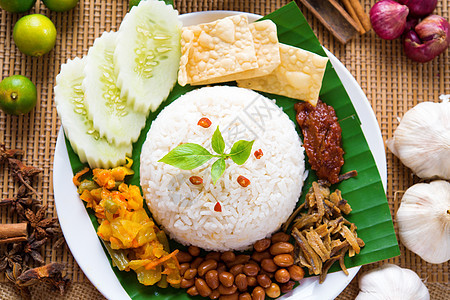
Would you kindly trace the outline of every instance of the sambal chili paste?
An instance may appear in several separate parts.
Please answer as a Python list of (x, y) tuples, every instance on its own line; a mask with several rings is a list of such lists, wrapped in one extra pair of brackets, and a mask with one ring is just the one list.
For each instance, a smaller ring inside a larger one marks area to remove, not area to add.
[(311, 169), (315, 170), (318, 178), (328, 180), (331, 184), (339, 182), (339, 176), (340, 170), (344, 162), (343, 156), (344, 152), (341, 146), (341, 128), (338, 122), (334, 109), (326, 104), (319, 100), (315, 107), (308, 103), (304, 102), (295, 104), (295, 109), (297, 113), (296, 119), (302, 130), (304, 139), (303, 141), (305, 150), (311, 165)]

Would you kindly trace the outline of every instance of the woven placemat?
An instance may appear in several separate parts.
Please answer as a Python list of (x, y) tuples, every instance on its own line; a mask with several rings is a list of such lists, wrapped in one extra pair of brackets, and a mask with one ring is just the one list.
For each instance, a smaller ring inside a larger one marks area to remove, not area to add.
[[(20, 53), (12, 41), (12, 27), (22, 14), (11, 14), (1, 10), (0, 45), (0, 67), (2, 78), (15, 74), (27, 75), (37, 86), (39, 96), (37, 107), (27, 116), (12, 117), (0, 112), (0, 143), (5, 143), (8, 148), (17, 148), (26, 150), (24, 162), (44, 169), (34, 184), (45, 203), (49, 204), (49, 210), (55, 217), (52, 180), (54, 148), (60, 124), (53, 101), (53, 85), (61, 65), (69, 58), (85, 55), (96, 37), (100, 36), (103, 31), (116, 30), (127, 10), (128, 1), (118, 0), (97, 1), (91, 0), (81, 0), (76, 9), (65, 13), (50, 12), (39, 0), (29, 13), (40, 13), (48, 16), (55, 24), (58, 31), (56, 46), (52, 52), (41, 58), (31, 58)], [(391, 137), (400, 117), (410, 108), (422, 101), (437, 101), (439, 94), (450, 93), (449, 51), (427, 64), (412, 63), (402, 53), (401, 41), (385, 41), (376, 37), (373, 31), (355, 39), (344, 46), (338, 43), (333, 37), (303, 6), (299, 5), (322, 44), (337, 56), (353, 75), (366, 94), (378, 120), (384, 140)], [(74, 260), (68, 248), (52, 249), (50, 244), (42, 252), (46, 262), (66, 262), (68, 275), (73, 283), (63, 298), (44, 285), (32, 288), (33, 299), (103, 299), (96, 289), (90, 284)], [(401, 256), (388, 261), (413, 270), (426, 282), (432, 299), (444, 299), (449, 293), (449, 264), (430, 265), (400, 244)], [(175, 7), (181, 13), (211, 10), (237, 10), (265, 15), (290, 2), (277, 0), (229, 1), (209, 0), (176, 0)], [(394, 197), (396, 191), (404, 191), (418, 180), (391, 153), (387, 152), (388, 187), (387, 195), (394, 216), (401, 198)], [(13, 196), (15, 188), (13, 181), (8, 178), (8, 171), (0, 166), (0, 195), (1, 199)], [(0, 273), (0, 299), (15, 299), (19, 297), (4, 276)], [(354, 299), (358, 292), (357, 278), (341, 294), (337, 299)], [(449, 19), (450, 0), (440, 0), (436, 13)], [(7, 208), (0, 209), (2, 223), (18, 221), (15, 216), (9, 214)], [(362, 0), (366, 12), (376, 1)], [(384, 263), (380, 262), (363, 267), (362, 272)]]

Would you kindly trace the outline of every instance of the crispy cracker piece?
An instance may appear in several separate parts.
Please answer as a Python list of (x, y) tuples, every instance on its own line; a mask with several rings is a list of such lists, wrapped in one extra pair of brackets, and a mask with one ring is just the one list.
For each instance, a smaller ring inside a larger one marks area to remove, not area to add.
[(258, 66), (252, 35), (248, 26), (248, 20), (246, 15), (237, 15), (221, 19), (214, 22), (191, 26), (182, 28), (181, 39), (181, 45), (182, 55), (180, 61), (180, 66), (178, 76), (178, 83), (183, 86), (189, 84), (209, 80), (227, 75), (241, 72), (257, 68)]
[(328, 59), (308, 51), (280, 43), (281, 64), (269, 75), (251, 79), (239, 80), (237, 85), (240, 87), (281, 95), (300, 100), (306, 101), (315, 106), (317, 103)]
[(270, 74), (275, 68), (279, 66), (281, 61), (280, 56), (280, 52), (278, 42), (277, 31), (276, 24), (270, 20), (264, 20), (249, 24), (249, 26), (253, 39), (258, 66), (258, 68), (238, 73), (195, 83), (195, 85), (200, 84), (204, 85), (209, 84), (239, 80), (263, 76)]

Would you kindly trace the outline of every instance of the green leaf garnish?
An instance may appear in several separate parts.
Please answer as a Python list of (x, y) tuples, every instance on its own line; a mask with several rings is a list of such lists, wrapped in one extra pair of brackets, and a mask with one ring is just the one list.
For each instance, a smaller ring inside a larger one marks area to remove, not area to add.
[(224, 153), (225, 149), (225, 142), (218, 126), (211, 139), (211, 145), (213, 149), (219, 155), (213, 155), (206, 149), (200, 145), (193, 143), (186, 143), (178, 146), (172, 150), (157, 162), (166, 163), (184, 170), (191, 170), (202, 165), (214, 157), (220, 158), (214, 162), (211, 168), (211, 177), (214, 185), (225, 171), (226, 167), (225, 159), (230, 158), (237, 164), (240, 165), (244, 164), (250, 155), (254, 141), (250, 141), (241, 140), (235, 143), (232, 147), (230, 154)]
[(217, 128), (214, 133), (212, 137), (211, 144), (212, 148), (215, 152), (219, 154), (223, 154), (225, 149), (225, 143), (221, 133), (219, 129), (219, 126), (217, 126)]
[(221, 158), (216, 161), (213, 164), (211, 168), (211, 176), (214, 186), (218, 180), (222, 175), (224, 172), (226, 168), (225, 159), (223, 158)]
[(211, 153), (200, 145), (193, 143), (186, 143), (178, 146), (172, 150), (162, 158), (159, 161), (179, 168), (185, 170), (191, 170), (202, 165), (213, 157)]
[(254, 141), (249, 141), (241, 140), (237, 142), (232, 146), (231, 151), (229, 155), (234, 162), (239, 165), (243, 165), (250, 155), (252, 147)]

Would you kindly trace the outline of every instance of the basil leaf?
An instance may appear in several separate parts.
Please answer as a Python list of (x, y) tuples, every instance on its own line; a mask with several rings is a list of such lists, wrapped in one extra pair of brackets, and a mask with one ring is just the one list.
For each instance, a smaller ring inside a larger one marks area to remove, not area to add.
[(218, 180), (222, 175), (224, 172), (226, 167), (225, 160), (224, 158), (221, 158), (216, 161), (213, 164), (211, 168), (211, 178), (213, 182), (214, 186)]
[(229, 155), (234, 162), (239, 165), (240, 165), (244, 164), (250, 155), (254, 141), (255, 140), (251, 141), (239, 140), (232, 146), (231, 151)]
[(180, 168), (184, 170), (191, 170), (202, 165), (213, 157), (211, 153), (200, 145), (193, 143), (186, 143), (178, 146), (171, 151), (158, 161)]
[(211, 144), (212, 148), (215, 152), (219, 154), (223, 154), (225, 149), (225, 143), (221, 133), (219, 129), (219, 126), (217, 126), (217, 128), (214, 133), (212, 137)]

